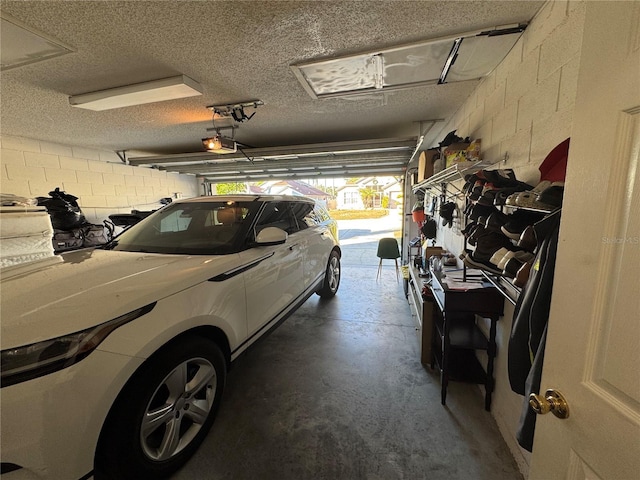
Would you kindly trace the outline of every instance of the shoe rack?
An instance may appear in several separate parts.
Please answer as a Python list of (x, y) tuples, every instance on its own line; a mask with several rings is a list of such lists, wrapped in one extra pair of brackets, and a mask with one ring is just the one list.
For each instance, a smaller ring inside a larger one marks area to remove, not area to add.
[[(491, 164), (483, 161), (477, 161), (475, 162), (461, 162), (453, 165), (435, 174), (421, 182), (416, 183), (413, 187), (413, 191), (414, 193), (420, 190), (426, 190), (436, 188), (445, 193), (448, 185), (458, 180), (464, 180), (464, 176), (470, 172), (485, 168)], [(454, 187), (458, 191), (455, 193), (461, 193), (461, 190)]]
[(513, 283), (509, 278), (482, 270), (480, 270), (484, 278), (494, 286), (504, 297), (508, 301), (515, 306), (522, 289), (513, 284)]
[[(472, 172), (488, 167), (490, 163), (481, 160), (472, 162), (459, 162), (435, 174), (421, 182), (417, 183), (413, 186), (413, 192), (424, 191), (434, 189), (439, 191), (441, 204), (446, 201), (447, 195), (451, 194), (448, 187), (454, 188), (453, 196), (456, 197), (463, 193), (454, 183), (458, 181), (463, 181), (466, 174)], [(463, 278), (465, 282), (467, 278), (467, 267), (463, 263)], [(466, 237), (463, 246), (463, 252), (467, 249)]]

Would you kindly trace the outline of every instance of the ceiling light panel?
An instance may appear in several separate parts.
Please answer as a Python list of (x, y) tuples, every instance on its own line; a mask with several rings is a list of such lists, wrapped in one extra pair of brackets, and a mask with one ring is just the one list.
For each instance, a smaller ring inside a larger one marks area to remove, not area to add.
[(184, 75), (183, 75), (119, 87), (69, 97), (69, 103), (75, 107), (98, 111), (183, 98), (200, 95), (202, 94), (202, 88), (199, 83)]
[(74, 51), (72, 48), (55, 39), (24, 24), (6, 13), (2, 13), (0, 28), (0, 46), (1, 70), (6, 70), (30, 64), (57, 57)]

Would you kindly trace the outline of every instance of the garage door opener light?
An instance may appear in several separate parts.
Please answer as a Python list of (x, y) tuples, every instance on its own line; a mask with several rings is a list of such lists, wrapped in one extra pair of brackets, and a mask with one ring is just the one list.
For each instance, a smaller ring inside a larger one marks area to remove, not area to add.
[(223, 154), (226, 153), (233, 153), (237, 152), (237, 146), (236, 142), (232, 139), (223, 136), (217, 133), (215, 136), (201, 139), (205, 149), (210, 152)]

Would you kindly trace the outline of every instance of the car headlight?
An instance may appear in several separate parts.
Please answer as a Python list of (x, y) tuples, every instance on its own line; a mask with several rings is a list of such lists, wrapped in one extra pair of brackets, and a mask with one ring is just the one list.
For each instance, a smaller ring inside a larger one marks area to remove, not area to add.
[(155, 302), (109, 321), (82, 331), (60, 337), (23, 346), (4, 350), (0, 352), (1, 362), (1, 387), (6, 387), (48, 374), (68, 367), (85, 358), (115, 329), (151, 311), (156, 304)]

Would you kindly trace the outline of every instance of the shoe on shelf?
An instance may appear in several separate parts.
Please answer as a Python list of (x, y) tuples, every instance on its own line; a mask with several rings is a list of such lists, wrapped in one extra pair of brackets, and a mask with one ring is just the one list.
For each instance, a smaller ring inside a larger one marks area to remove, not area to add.
[(484, 225), (478, 224), (477, 224), (473, 231), (470, 234), (467, 239), (468, 243), (473, 246), (475, 246), (479, 237), (486, 234)]
[(477, 177), (473, 174), (468, 174), (464, 176), (464, 178), (465, 182), (462, 188), (462, 192), (466, 195), (474, 184)]
[(526, 263), (514, 257), (511, 257), (505, 264), (503, 270), (503, 275), (510, 278), (515, 278), (519, 269)]
[(495, 193), (493, 204), (498, 207), (501, 206), (505, 205), (506, 203), (507, 198), (515, 192), (513, 192), (509, 190), (502, 190)]
[(513, 282), (516, 287), (523, 288), (525, 285), (529, 278), (531, 269), (535, 260), (531, 259), (524, 264), (518, 271)]
[(550, 186), (541, 192), (538, 196), (538, 201), (544, 204), (552, 206), (556, 208), (561, 207), (562, 205), (564, 189), (564, 186), (555, 183)]
[(497, 190), (491, 190), (484, 193), (476, 200), (477, 204), (485, 206), (493, 206), (494, 204), (494, 200)]
[(502, 259), (510, 252), (512, 251), (507, 247), (502, 247), (493, 254), (490, 259), (489, 262), (497, 267)]
[(499, 232), (501, 232), (501, 227), (506, 224), (509, 220), (509, 215), (506, 215), (498, 211), (493, 213), (487, 217), (484, 225), (487, 229)]
[(475, 183), (471, 190), (471, 191), (467, 196), (470, 200), (475, 201), (482, 195), (482, 191), (485, 183), (487, 183), (484, 180), (478, 179)]
[(494, 170), (482, 170), (485, 179), (490, 182), (500, 186), (509, 186), (512, 182), (517, 181), (514, 171), (511, 169), (498, 169)]
[(517, 192), (510, 194), (505, 200), (504, 205), (509, 206), (517, 206), (517, 205), (516, 201), (521, 192)]
[(523, 230), (528, 226), (513, 222), (509, 222), (500, 227), (500, 230), (504, 235), (512, 240), (519, 240)]
[(503, 247), (495, 252), (490, 259), (490, 262), (495, 265), (500, 269), (503, 269), (507, 261), (511, 258), (516, 258), (522, 261), (527, 261), (531, 259), (534, 255), (530, 252), (523, 250), (516, 246), (511, 246), (507, 247)]
[(541, 181), (532, 189), (530, 191), (535, 193), (538, 194), (540, 193), (550, 186), (551, 186), (552, 182), (547, 180), (542, 180), (544, 181)]
[(530, 252), (535, 252), (538, 245), (537, 238), (534, 227), (530, 225), (522, 231), (519, 240), (518, 238), (517, 246), (526, 250)]
[(513, 249), (514, 247), (510, 240), (503, 235), (495, 232), (485, 230), (484, 234), (478, 236), (476, 243), (476, 247), (472, 255), (474, 259), (485, 262), (489, 262), (495, 252), (502, 248)]
[(463, 210), (463, 212), (464, 216), (468, 216), (470, 213), (474, 205), (474, 203), (470, 201), (468, 201), (465, 206)]
[(528, 226), (532, 225), (544, 217), (543, 213), (524, 210), (517, 210), (509, 216), (508, 220), (501, 228), (502, 233), (511, 239), (517, 241), (519, 240), (522, 233)]
[(465, 175), (464, 180), (465, 178), (465, 183), (463, 187), (462, 191), (467, 197), (471, 193), (477, 181), (481, 180), (483, 181), (485, 180), (482, 171), (477, 171), (476, 173), (470, 174)]
[(466, 225), (466, 226), (461, 232), (464, 236), (468, 238), (476, 227), (478, 226), (478, 222), (471, 222)]
[(523, 192), (519, 193), (515, 200), (515, 205), (519, 207), (530, 208), (543, 211), (548, 212), (555, 210), (555, 206), (544, 203), (539, 200), (539, 193), (533, 192)]
[(504, 269), (509, 259), (514, 258), (523, 262), (529, 261), (534, 257), (533, 253), (522, 250), (512, 251), (505, 254), (502, 259), (501, 258), (496, 266), (500, 269)]
[(471, 208), (469, 215), (469, 219), (473, 221), (478, 221), (479, 217), (483, 217), (487, 218), (490, 215), (495, 212), (499, 212), (499, 210), (493, 206), (489, 206), (476, 204)]
[(483, 261), (474, 259), (472, 255), (467, 255), (463, 258), (463, 262), (467, 267), (472, 268), (480, 269), (494, 274), (501, 275), (502, 271), (498, 270), (495, 266), (488, 262)]

